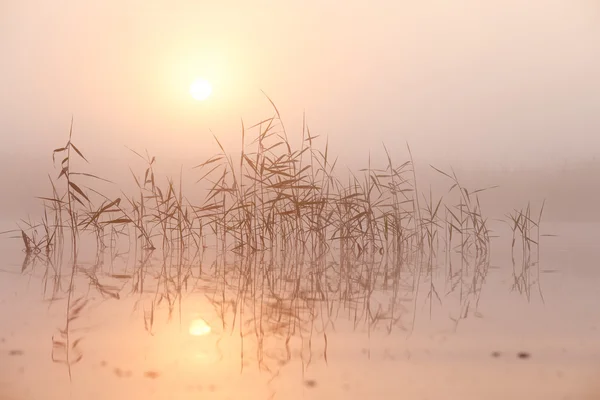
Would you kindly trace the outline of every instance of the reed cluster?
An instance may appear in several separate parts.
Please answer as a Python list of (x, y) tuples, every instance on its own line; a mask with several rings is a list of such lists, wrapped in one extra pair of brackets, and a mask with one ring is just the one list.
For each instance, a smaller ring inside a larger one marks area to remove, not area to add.
[[(408, 159), (398, 164), (384, 145), (386, 158), (378, 165), (369, 158), (366, 167), (341, 178), (336, 171), (337, 160), (330, 154), (328, 144), (318, 145), (319, 140), (304, 124), (298, 146), (293, 145), (275, 107), (275, 115), (247, 128), (242, 127), (240, 151), (228, 153), (215, 137), (221, 151), (192, 169), (206, 190), (203, 198), (187, 198), (182, 179), (159, 179), (154, 156), (131, 151), (146, 163), (142, 171), (130, 171), (136, 188), (118, 197), (105, 196), (93, 183), (107, 180), (75, 168), (88, 160), (73, 141), (72, 122), (67, 143), (52, 152), (58, 168), (56, 178), (50, 177), (51, 194), (41, 198), (45, 209), (39, 222), (23, 221), (18, 232), (26, 253), (23, 270), (43, 256), (51, 287), (51, 300), (67, 294), (66, 324), (53, 339), (53, 359), (70, 367), (80, 359), (79, 337), (72, 337), (73, 325), (87, 303), (85, 295), (75, 295), (76, 277), (84, 278), (102, 297), (119, 298), (125, 284), (130, 284), (132, 293), (153, 292), (151, 303), (143, 306), (145, 329), (152, 333), (159, 304), (167, 304), (169, 320), (181, 305), (183, 293), (201, 285), (222, 323), (223, 331), (238, 325), (242, 342), (251, 333), (258, 339), (258, 363), (262, 362), (265, 340), (275, 337), (286, 350), (286, 360), (290, 360), (290, 340), (299, 336), (310, 350), (314, 332), (322, 336), (327, 361), (327, 330), (340, 312), (347, 312), (355, 327), (366, 321), (369, 332), (381, 323), (390, 332), (395, 325), (408, 330), (406, 300), (413, 301), (413, 327), (418, 299), (424, 294), (430, 306), (450, 293), (458, 292), (460, 309), (453, 318), (457, 323), (476, 310), (490, 262), (492, 234), (478, 195), (489, 188), (471, 190), (462, 185), (456, 174), (430, 166), (449, 180), (449, 191), (436, 199), (431, 189), (420, 192), (412, 153), (407, 145)], [(520, 237), (525, 271), (529, 271), (533, 244), (539, 260), (539, 228), (542, 212), (534, 222), (530, 206), (507, 216), (513, 232), (512, 256)], [(138, 253), (133, 270), (107, 273), (103, 268), (105, 251), (110, 251), (112, 261), (123, 254), (117, 248), (125, 242)], [(88, 268), (77, 259), (83, 236), (96, 242), (97, 262)], [(441, 264), (446, 266), (444, 293), (437, 286), (435, 274)], [(62, 253), (71, 254), (72, 266), (64, 283)], [(162, 262), (158, 269), (152, 267), (152, 254), (160, 254)], [(206, 272), (205, 252), (215, 259)], [(515, 283), (521, 279), (515, 270)]]
[(328, 151), (328, 144), (318, 147), (316, 137), (304, 126), (300, 146), (293, 147), (278, 114), (253, 126), (242, 129), (240, 153), (227, 153), (218, 141), (221, 152), (195, 167), (199, 181), (208, 187), (203, 199), (190, 199), (185, 196), (182, 180), (168, 179), (163, 187), (157, 183), (154, 157), (133, 151), (147, 166), (141, 175), (131, 171), (137, 190), (114, 199), (107, 197), (89, 183), (103, 178), (73, 169), (75, 157), (84, 162), (86, 158), (74, 143), (71, 129), (68, 142), (53, 152), (53, 157), (62, 156), (57, 179), (51, 179), (52, 193), (44, 198), (44, 217), (37, 223), (28, 222), (20, 231), (26, 253), (50, 253), (63, 246), (64, 237), (68, 238), (72, 256), (76, 259), (80, 234), (88, 234), (95, 238), (98, 251), (112, 246), (118, 238), (127, 235), (141, 248), (186, 251), (202, 251), (208, 247), (224, 252), (247, 255), (257, 252), (283, 253), (316, 259), (334, 251), (343, 258), (348, 254), (376, 253), (393, 255), (396, 265), (407, 265), (418, 259), (436, 257), (440, 248), (478, 257), (489, 257), (490, 233), (478, 197), (480, 190), (470, 190), (462, 186), (455, 174), (436, 170), (449, 178), (457, 204), (444, 204), (442, 198), (434, 199), (431, 192), (419, 193), (414, 162), (408, 147), (409, 159), (397, 164), (384, 146), (386, 157), (383, 165), (375, 165), (369, 160), (366, 167), (341, 180), (336, 174), (336, 161)]

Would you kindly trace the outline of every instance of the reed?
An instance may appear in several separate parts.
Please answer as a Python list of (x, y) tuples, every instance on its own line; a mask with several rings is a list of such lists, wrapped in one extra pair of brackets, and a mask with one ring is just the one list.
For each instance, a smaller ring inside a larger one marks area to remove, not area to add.
[[(293, 145), (275, 107), (275, 115), (249, 127), (242, 126), (239, 152), (228, 152), (215, 137), (220, 152), (189, 170), (207, 190), (202, 198), (187, 198), (182, 177), (159, 179), (156, 157), (131, 150), (145, 165), (141, 171), (130, 170), (136, 188), (112, 199), (90, 183), (108, 180), (75, 169), (75, 161), (88, 161), (73, 141), (73, 123), (66, 145), (53, 151), (53, 157), (62, 156), (56, 181), (50, 179), (52, 190), (43, 200), (43, 214), (39, 222), (22, 221), (19, 232), (29, 264), (43, 254), (48, 259), (63, 253), (64, 244), (69, 242), (73, 263), (67, 286), (67, 325), (60, 332), (70, 333), (70, 325), (86, 303), (74, 294), (75, 274), (81, 277), (103, 297), (118, 299), (126, 281), (132, 293), (152, 293), (151, 301), (143, 303), (145, 329), (152, 334), (160, 305), (167, 305), (169, 320), (181, 306), (182, 297), (191, 281), (203, 287), (221, 320), (223, 331), (237, 326), (242, 344), (251, 334), (262, 346), (271, 334), (280, 339), (289, 360), (291, 339), (298, 338), (309, 350), (319, 339), (327, 359), (327, 330), (343, 311), (356, 327), (365, 322), (369, 333), (381, 325), (389, 332), (395, 327), (410, 329), (415, 323), (421, 288), (426, 281), (425, 299), (432, 314), (433, 303), (454, 292), (461, 300), (455, 323), (476, 311), (491, 256), (492, 235), (478, 195), (494, 187), (472, 190), (462, 185), (455, 172), (431, 167), (450, 181), (447, 195), (436, 197), (431, 189), (420, 193), (414, 159), (407, 145), (408, 159), (397, 163), (387, 148), (381, 166), (368, 157), (365, 167), (340, 179), (327, 140), (322, 147), (304, 122), (298, 147)], [(538, 256), (542, 207), (537, 220), (532, 219), (530, 206), (507, 216), (513, 233), (512, 255), (519, 239), (524, 260), (529, 260), (534, 248)], [(118, 248), (123, 242), (136, 251), (134, 271), (101, 275), (103, 254), (110, 250), (111, 262), (123, 255)], [(95, 267), (82, 268), (77, 261), (81, 238), (93, 238), (98, 254)], [(77, 341), (64, 337), (57, 346), (63, 354), (67, 349), (75, 355), (59, 359), (69, 365), (78, 358)], [(444, 292), (435, 276), (444, 264), (447, 286)], [(60, 290), (61, 272), (54, 269), (53, 296)], [(412, 326), (406, 320), (408, 298), (414, 303)], [(160, 269), (152, 269), (152, 254), (160, 253)], [(259, 351), (259, 365), (270, 368)], [(120, 285), (102, 282), (105, 278), (118, 280)], [(205, 253), (213, 257), (207, 266)], [(49, 265), (61, 266), (58, 259)], [(309, 365), (311, 351), (306, 352)]]
[[(40, 223), (28, 222), (20, 232), (26, 253), (51, 252), (62, 246), (67, 228), (72, 257), (76, 263), (79, 237), (83, 234), (94, 236), (98, 251), (113, 249), (120, 238), (127, 237), (140, 250), (155, 250), (158, 244), (163, 251), (176, 251), (179, 255), (203, 252), (209, 247), (226, 258), (228, 254), (248, 256), (256, 252), (285, 253), (299, 260), (307, 257), (316, 260), (328, 254), (337, 254), (343, 267), (352, 269), (352, 263), (363, 254), (387, 254), (393, 258), (393, 269), (424, 263), (430, 271), (438, 261), (440, 244), (444, 247), (446, 261), (452, 251), (461, 254), (461, 267), (448, 273), (455, 278), (463, 271), (467, 257), (488, 260), (490, 253), (490, 231), (479, 200), (479, 193), (492, 188), (470, 190), (462, 185), (455, 173), (432, 168), (450, 180), (449, 197), (453, 193), (457, 204), (433, 198), (432, 193), (419, 193), (416, 170), (411, 150), (407, 147), (409, 159), (397, 164), (385, 146), (386, 162), (382, 165), (373, 165), (370, 156), (366, 166), (344, 180), (338, 179), (327, 141), (321, 148), (317, 144), (318, 139), (304, 123), (300, 145), (295, 147), (289, 139), (274, 104), (275, 115), (249, 127), (242, 125), (240, 150), (237, 155), (227, 151), (215, 137), (220, 153), (195, 166), (191, 172), (208, 188), (203, 198), (188, 199), (184, 194), (183, 181), (169, 178), (161, 185), (156, 178), (156, 157), (130, 150), (146, 164), (141, 177), (131, 170), (137, 193), (124, 193), (119, 198), (108, 198), (95, 187), (84, 185), (83, 178), (107, 181), (95, 175), (74, 170), (75, 156), (87, 163), (85, 156), (74, 143), (72, 120), (67, 143), (53, 151), (53, 160), (62, 155), (57, 181), (63, 183), (59, 188), (51, 178), (52, 196), (43, 197), (44, 211)], [(539, 243), (532, 238), (532, 229), (536, 229), (539, 238), (539, 221), (533, 221), (528, 208), (508, 215), (513, 233), (513, 255), (517, 232), (521, 238), (523, 255), (529, 257), (531, 245)], [(430, 297), (439, 297), (435, 288), (430, 286)]]

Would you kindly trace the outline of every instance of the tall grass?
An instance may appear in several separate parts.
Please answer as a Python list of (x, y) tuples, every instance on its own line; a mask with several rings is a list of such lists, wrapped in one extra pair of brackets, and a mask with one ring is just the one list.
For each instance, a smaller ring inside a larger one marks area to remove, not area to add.
[[(410, 147), (408, 160), (397, 162), (384, 145), (385, 160), (376, 166), (369, 157), (366, 167), (340, 179), (327, 142), (322, 146), (304, 123), (298, 147), (293, 145), (275, 107), (275, 115), (249, 127), (242, 126), (239, 152), (228, 152), (215, 137), (220, 152), (195, 166), (190, 173), (207, 189), (203, 198), (187, 198), (182, 179), (158, 179), (155, 157), (130, 150), (146, 164), (142, 171), (130, 171), (136, 189), (111, 199), (89, 183), (107, 180), (75, 169), (75, 160), (88, 161), (74, 143), (72, 124), (67, 143), (52, 153), (63, 157), (56, 180), (50, 179), (52, 191), (43, 201), (43, 215), (39, 223), (27, 221), (19, 231), (27, 258), (23, 268), (43, 255), (54, 268), (53, 299), (60, 290), (62, 254), (69, 252), (73, 263), (67, 288), (67, 322), (55, 344), (61, 362), (70, 365), (79, 359), (78, 338), (70, 340), (70, 326), (86, 304), (83, 298), (74, 296), (75, 274), (81, 275), (102, 297), (117, 298), (124, 285), (104, 284), (98, 276), (104, 253), (109, 250), (111, 262), (121, 256), (120, 245), (133, 246), (136, 265), (134, 272), (110, 273), (108, 279), (129, 282), (133, 293), (153, 292), (151, 303), (143, 305), (145, 329), (152, 334), (159, 304), (167, 304), (169, 319), (181, 308), (182, 293), (188, 291), (191, 278), (198, 284), (208, 273), (213, 284), (209, 299), (221, 317), (223, 330), (238, 327), (242, 345), (250, 333), (259, 343), (258, 363), (268, 369), (262, 350), (266, 340), (274, 335), (283, 343), (289, 361), (291, 340), (299, 337), (303, 347), (312, 348), (315, 333), (323, 345), (323, 355), (327, 361), (327, 332), (338, 314), (345, 313), (356, 327), (365, 322), (369, 332), (377, 327), (409, 329), (414, 325), (422, 289), (431, 314), (434, 304), (450, 293), (458, 293), (461, 307), (454, 319), (457, 323), (476, 310), (490, 262), (492, 234), (478, 194), (494, 187), (472, 190), (462, 185), (455, 172), (430, 167), (449, 180), (449, 191), (443, 196), (435, 197), (431, 188), (423, 192), (418, 191), (417, 172)], [(539, 227), (543, 211), (534, 222), (529, 206), (508, 216), (513, 231), (512, 254), (520, 237), (524, 263), (530, 263), (534, 245), (539, 260)], [(95, 266), (84, 268), (78, 261), (80, 241), (83, 236), (93, 238), (98, 254)], [(434, 275), (444, 265), (447, 287), (441, 288)], [(160, 253), (160, 270), (151, 269), (153, 252)], [(413, 302), (412, 325), (406, 319), (408, 298)], [(215, 257), (207, 266), (205, 252)]]
[(246, 255), (261, 251), (285, 253), (316, 258), (335, 250), (343, 259), (347, 252), (390, 253), (398, 266), (425, 257), (436, 257), (435, 251), (442, 241), (447, 251), (459, 245), (461, 254), (485, 257), (490, 245), (488, 224), (482, 213), (477, 190), (471, 191), (462, 186), (455, 174), (433, 168), (451, 180), (451, 190), (458, 193), (458, 205), (447, 204), (417, 191), (417, 176), (411, 151), (409, 160), (397, 164), (385, 147), (386, 163), (374, 166), (369, 158), (367, 167), (342, 180), (336, 176), (336, 160), (332, 159), (327, 143), (320, 147), (308, 128), (304, 127), (299, 147), (293, 146), (277, 115), (242, 130), (240, 154), (227, 152), (217, 139), (221, 152), (196, 166), (191, 170), (208, 189), (204, 198), (188, 199), (185, 195), (182, 180), (167, 179), (167, 183), (161, 187), (156, 179), (155, 158), (131, 150), (147, 164), (141, 177), (131, 170), (137, 193), (125, 193), (119, 198), (109, 198), (92, 186), (87, 186), (81, 179), (103, 179), (91, 174), (75, 171), (73, 165), (75, 155), (87, 163), (86, 158), (73, 142), (71, 127), (68, 143), (53, 151), (53, 157), (64, 156), (59, 165), (58, 186), (51, 178), (52, 194), (43, 198), (44, 212), (40, 225), (29, 223), (21, 232), (26, 252), (53, 251), (61, 238), (68, 237), (72, 256), (76, 259), (80, 234), (94, 235), (99, 250), (112, 246), (106, 243), (128, 234), (141, 249), (154, 250), (201, 251), (209, 246), (222, 252)]

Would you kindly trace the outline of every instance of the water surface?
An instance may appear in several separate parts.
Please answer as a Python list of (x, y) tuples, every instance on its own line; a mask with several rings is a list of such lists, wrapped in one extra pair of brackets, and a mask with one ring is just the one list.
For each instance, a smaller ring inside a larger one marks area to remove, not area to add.
[(406, 264), (399, 269), (392, 258), (378, 253), (342, 258), (334, 252), (324, 260), (263, 253), (247, 257), (220, 254), (208, 248), (201, 254), (106, 250), (96, 255), (92, 246), (81, 252), (75, 270), (69, 255), (26, 258), (17, 240), (3, 239), (0, 272), (0, 386), (2, 399), (132, 399), (240, 399), (388, 399), (597, 399), (600, 395), (600, 384), (595, 383), (600, 375), (600, 314), (598, 310), (600, 291), (598, 224), (544, 224), (544, 232), (559, 235), (542, 237), (540, 257), (524, 264), (520, 253), (510, 258), (510, 230), (499, 229), (488, 264), (440, 252), (433, 265)]

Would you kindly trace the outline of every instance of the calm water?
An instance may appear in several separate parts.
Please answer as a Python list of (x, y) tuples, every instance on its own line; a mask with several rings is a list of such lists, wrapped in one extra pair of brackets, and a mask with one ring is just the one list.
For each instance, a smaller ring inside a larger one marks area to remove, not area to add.
[(510, 255), (510, 231), (504, 229), (493, 243), (493, 252), (489, 266), (440, 252), (433, 268), (408, 266), (399, 269), (385, 255), (362, 256), (346, 262), (333, 255), (328, 260), (297, 260), (292, 257), (267, 255), (243, 260), (232, 256), (190, 255), (166, 257), (121, 249), (120, 254), (83, 252), (74, 272), (68, 255), (50, 262), (42, 258), (25, 260), (17, 240), (3, 239), (0, 245), (0, 400), (9, 399), (366, 399), (600, 399), (600, 272), (600, 224), (546, 224), (542, 232), (559, 235), (542, 239), (540, 261), (524, 265), (518, 253), (513, 264)]

